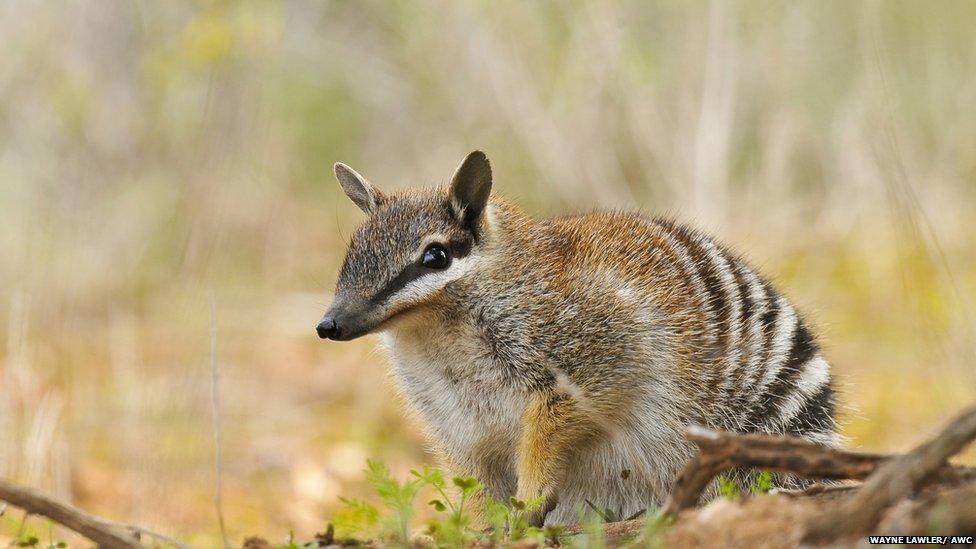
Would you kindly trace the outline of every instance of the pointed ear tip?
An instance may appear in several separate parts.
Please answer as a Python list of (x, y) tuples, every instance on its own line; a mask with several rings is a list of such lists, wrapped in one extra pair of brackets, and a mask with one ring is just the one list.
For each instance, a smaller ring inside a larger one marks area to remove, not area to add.
[(475, 150), (468, 154), (462, 162), (462, 166), (465, 166), (469, 168), (475, 168), (483, 170), (489, 174), (491, 173), (491, 166), (487, 156), (482, 150)]

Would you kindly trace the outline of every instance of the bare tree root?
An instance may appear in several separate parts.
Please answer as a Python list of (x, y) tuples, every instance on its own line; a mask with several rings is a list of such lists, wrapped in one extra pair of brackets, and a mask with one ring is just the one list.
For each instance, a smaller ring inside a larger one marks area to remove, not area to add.
[(136, 526), (120, 524), (89, 514), (68, 504), (58, 501), (35, 489), (19, 486), (0, 478), (0, 499), (22, 509), (29, 514), (41, 515), (78, 533), (94, 542), (100, 547), (112, 549), (126, 549), (142, 547), (138, 540), (143, 536), (150, 537), (162, 542), (181, 548), (188, 547), (168, 537)]

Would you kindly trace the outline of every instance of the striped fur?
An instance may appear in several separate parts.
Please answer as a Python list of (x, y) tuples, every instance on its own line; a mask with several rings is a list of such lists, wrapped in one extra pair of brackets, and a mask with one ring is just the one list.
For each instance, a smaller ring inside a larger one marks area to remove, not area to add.
[[(380, 332), (394, 359), (393, 374), (408, 402), (428, 427), (433, 445), (454, 468), (480, 477), (495, 498), (544, 496), (553, 505), (546, 522), (575, 522), (585, 500), (625, 516), (663, 501), (680, 467), (693, 452), (680, 433), (690, 422), (739, 432), (788, 433), (831, 446), (837, 444), (833, 391), (828, 366), (813, 335), (789, 301), (747, 263), (711, 237), (673, 221), (629, 213), (603, 213), (534, 220), (510, 203), (493, 197), (480, 212), (457, 198), (457, 175), (450, 191), (431, 189), (386, 196), (372, 188), (355, 190), (355, 198), (370, 197), (368, 221), (355, 233), (340, 277), (335, 309), (358, 311), (362, 332)], [(434, 237), (449, 243), (460, 255), (446, 271), (425, 274), (410, 265)], [(486, 159), (471, 172), (490, 177)]]

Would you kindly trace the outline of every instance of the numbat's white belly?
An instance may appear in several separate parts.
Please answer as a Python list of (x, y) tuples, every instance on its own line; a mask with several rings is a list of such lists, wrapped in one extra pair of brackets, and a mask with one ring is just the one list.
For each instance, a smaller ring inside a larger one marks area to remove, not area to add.
[[(477, 476), (504, 475), (513, 477), (509, 479), (478, 478), (495, 491), (509, 487), (514, 491), (514, 471), (521, 414), (531, 395), (512, 389), (497, 366), (476, 352), (460, 352), (467, 346), (459, 345), (455, 335), (451, 342), (451, 349), (440, 348), (428, 338), (422, 339), (384, 332), (384, 344), (389, 348), (394, 362), (393, 373), (399, 389), (426, 424), (435, 442), (454, 464), (466, 470), (459, 471)], [(511, 494), (492, 494), (499, 497)]]

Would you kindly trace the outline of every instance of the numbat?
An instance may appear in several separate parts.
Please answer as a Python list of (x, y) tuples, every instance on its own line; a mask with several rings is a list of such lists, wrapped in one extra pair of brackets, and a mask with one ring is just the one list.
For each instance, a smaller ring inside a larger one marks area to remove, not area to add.
[(617, 211), (537, 220), (491, 193), (492, 173), (485, 154), (475, 151), (462, 160), (448, 188), (385, 194), (348, 166), (335, 164), (335, 173), (345, 193), (369, 217), (353, 236), (338, 279), (335, 301), (316, 328), (321, 338), (343, 341), (378, 332), (392, 355), (398, 388), (428, 426), (432, 441), (449, 468), (480, 478), (493, 498), (544, 499), (532, 518), (535, 523), (576, 523), (582, 511), (596, 508), (624, 518), (663, 503), (680, 468), (694, 452), (683, 436), (685, 425), (696, 424), (738, 432), (787, 433), (832, 446), (838, 442), (829, 369), (811, 333), (788, 300), (742, 260), (710, 237), (672, 221)]

